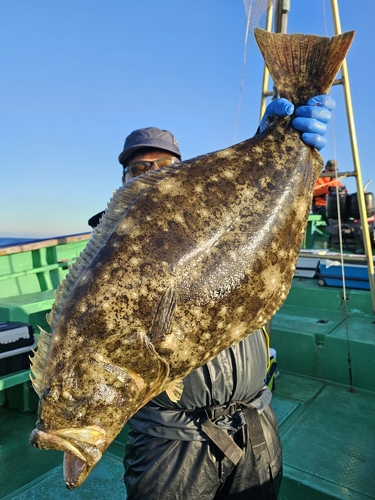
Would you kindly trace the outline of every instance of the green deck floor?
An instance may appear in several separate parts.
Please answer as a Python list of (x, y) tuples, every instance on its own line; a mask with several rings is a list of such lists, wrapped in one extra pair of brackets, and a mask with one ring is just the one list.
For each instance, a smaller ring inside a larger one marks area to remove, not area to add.
[[(375, 394), (361, 389), (352, 394), (347, 387), (282, 372), (277, 380), (272, 404), (278, 418), (283, 446), (284, 478), (279, 500), (324, 500), (328, 499), (355, 500), (375, 499)], [(125, 489), (121, 481), (123, 445), (114, 443), (84, 484), (75, 491), (67, 491), (64, 485), (62, 473), (62, 453), (34, 449), (28, 443), (28, 437), (35, 424), (35, 415), (0, 408), (0, 476), (10, 478), (0, 483), (0, 498), (24, 500), (45, 499), (99, 499), (106, 498), (126, 500)]]
[[(361, 500), (375, 498), (375, 421), (374, 415), (375, 393), (359, 390), (353, 393), (348, 391), (347, 387), (325, 383), (284, 373), (277, 381), (277, 386), (272, 404), (278, 417), (283, 445), (284, 479), (281, 500), (306, 500), (331, 498)], [(291, 412), (291, 404), (295, 405)]]
[[(114, 443), (111, 448), (111, 452), (107, 452), (82, 487), (72, 491), (67, 490), (63, 478), (62, 465), (63, 453), (51, 450), (47, 451), (34, 448), (28, 443), (29, 436), (35, 426), (36, 418), (35, 414), (21, 412), (0, 407), (0, 478), (0, 499), (26, 499), (30, 500), (51, 499), (91, 500), (109, 498), (114, 500), (119, 499), (125, 500), (125, 488), (122, 481), (123, 469), (122, 458), (123, 448), (120, 444)], [(5, 482), (2, 478), (8, 478)]]
[(38, 479), (15, 492), (5, 497), (4, 500), (16, 499), (21, 500), (89, 500), (100, 499), (123, 500), (126, 498), (124, 485), (121, 479), (123, 472), (122, 460), (108, 452), (103, 458), (83, 485), (77, 489), (72, 491), (67, 490), (62, 479), (62, 465), (56, 467)]

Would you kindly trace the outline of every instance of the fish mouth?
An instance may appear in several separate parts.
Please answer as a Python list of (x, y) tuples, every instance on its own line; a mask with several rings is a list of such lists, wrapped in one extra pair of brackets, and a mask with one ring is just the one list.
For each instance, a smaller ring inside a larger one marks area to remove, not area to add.
[(68, 452), (64, 452), (63, 471), (64, 479), (67, 489), (73, 489), (79, 486), (83, 483), (90, 473), (93, 467), (94, 466), (89, 466), (87, 462), (76, 455)]
[(68, 428), (55, 431), (50, 430), (47, 432), (36, 428), (32, 433), (30, 439), (31, 444), (39, 448), (48, 449), (54, 449), (64, 451), (64, 464), (63, 468), (64, 480), (68, 489), (73, 489), (81, 485), (88, 476), (95, 465), (99, 462), (106, 447), (106, 431), (100, 426), (95, 425), (81, 428)]

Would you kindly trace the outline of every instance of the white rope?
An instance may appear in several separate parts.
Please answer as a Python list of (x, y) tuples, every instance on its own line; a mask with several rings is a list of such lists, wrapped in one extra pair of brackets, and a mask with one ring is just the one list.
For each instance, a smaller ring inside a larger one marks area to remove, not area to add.
[(250, 27), (250, 22), (252, 10), (252, 4), (251, 0), (243, 0), (244, 5), (246, 14), (246, 26), (244, 44), (243, 64), (239, 95), (236, 117), (234, 133), (234, 142), (236, 142), (236, 137), (238, 125), (241, 104), (242, 96), (242, 92), (244, 84), (245, 74), (247, 55), (247, 46), (248, 38)]

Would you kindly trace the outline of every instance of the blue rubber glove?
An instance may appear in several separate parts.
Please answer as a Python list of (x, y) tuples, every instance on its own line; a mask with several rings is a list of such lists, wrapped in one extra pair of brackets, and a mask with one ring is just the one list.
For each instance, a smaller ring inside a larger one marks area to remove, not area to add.
[(259, 127), (259, 132), (262, 133), (273, 120), (274, 122), (274, 117), (283, 117), (292, 115), (294, 111), (294, 106), (291, 102), (284, 98), (279, 98), (274, 100), (267, 106)]
[[(324, 137), (327, 128), (327, 124), (331, 118), (331, 112), (335, 107), (336, 103), (332, 97), (328, 95), (321, 95), (310, 98), (306, 105), (298, 107), (295, 114), (296, 116), (292, 123), (295, 128), (302, 132), (301, 138), (306, 144), (315, 148), (319, 151), (328, 144)], [(290, 116), (294, 110), (294, 105), (284, 98), (280, 98), (271, 102), (267, 107), (264, 115), (261, 121), (260, 128), (260, 133), (266, 128), (272, 116)]]
[(326, 146), (327, 141), (324, 137), (327, 129), (327, 124), (331, 118), (331, 111), (335, 108), (336, 104), (333, 98), (328, 95), (321, 95), (310, 98), (306, 105), (298, 107), (296, 110), (296, 117), (292, 123), (294, 128), (302, 132), (301, 138), (306, 144), (315, 148), (319, 151)]

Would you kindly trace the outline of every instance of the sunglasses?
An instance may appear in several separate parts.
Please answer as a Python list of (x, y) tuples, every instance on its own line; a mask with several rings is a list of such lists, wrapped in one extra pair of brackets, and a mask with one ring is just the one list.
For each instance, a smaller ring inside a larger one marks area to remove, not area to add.
[(131, 163), (126, 166), (123, 170), (123, 176), (125, 177), (126, 174), (129, 173), (131, 177), (136, 177), (152, 170), (158, 169), (164, 167), (169, 166), (179, 161), (177, 157), (163, 157), (153, 161), (147, 161), (139, 160)]

